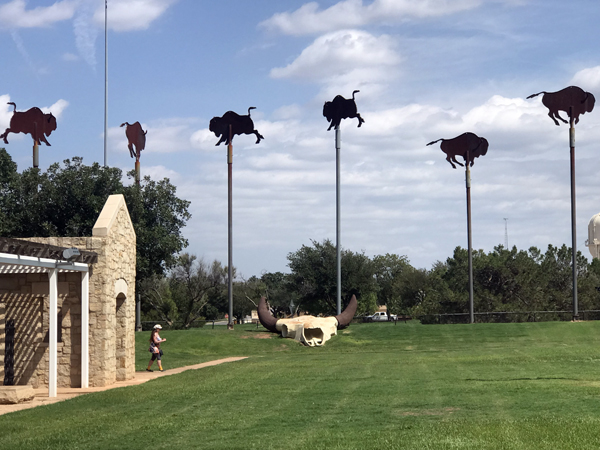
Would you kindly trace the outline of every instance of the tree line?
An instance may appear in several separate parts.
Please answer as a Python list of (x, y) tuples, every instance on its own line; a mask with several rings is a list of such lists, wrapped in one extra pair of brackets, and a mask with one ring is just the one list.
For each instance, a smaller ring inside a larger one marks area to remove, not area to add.
[[(37, 237), (91, 236), (93, 227), (108, 197), (113, 194), (123, 194), (136, 234), (137, 250), (136, 283), (153, 276), (166, 274), (174, 265), (178, 254), (188, 245), (181, 231), (191, 216), (188, 210), (190, 202), (176, 197), (176, 190), (167, 177), (157, 182), (145, 176), (139, 185), (124, 183), (122, 171), (117, 168), (100, 166), (97, 162), (88, 167), (79, 156), (52, 164), (45, 172), (37, 168), (30, 168), (18, 173), (17, 166), (5, 149), (0, 148), (0, 236), (16, 238)], [(130, 181), (134, 179), (134, 170), (126, 174)]]
[[(182, 252), (188, 244), (181, 231), (191, 216), (188, 210), (189, 202), (177, 197), (175, 188), (167, 178), (157, 182), (145, 176), (140, 186), (124, 183), (121, 169), (100, 166), (97, 162), (88, 167), (77, 157), (53, 164), (44, 172), (36, 168), (29, 168), (20, 173), (8, 153), (0, 147), (0, 235), (10, 237), (90, 236), (95, 222), (109, 194), (124, 194), (137, 238), (136, 291), (141, 295), (144, 319), (161, 320), (174, 326), (186, 328), (207, 320), (222, 318), (228, 310), (227, 289), (227, 267), (218, 261), (206, 262), (195, 255)], [(372, 314), (381, 305), (386, 305), (390, 313), (424, 318), (442, 314), (468, 314), (468, 252), (457, 246), (452, 256), (437, 262), (430, 269), (414, 268), (406, 256), (388, 254), (369, 257), (365, 253), (342, 249), (342, 302), (344, 307), (353, 294), (358, 298), (358, 315)], [(508, 249), (500, 245), (489, 252), (473, 251), (474, 297), (474, 312), (518, 312), (570, 310), (572, 299), (571, 249), (565, 245), (558, 247), (549, 245), (545, 252), (533, 247), (526, 250)], [(248, 278), (236, 276), (233, 284), (234, 314), (239, 321), (251, 313), (261, 296), (266, 296), (274, 313), (280, 316), (306, 312), (316, 315), (336, 314), (336, 248), (328, 239), (321, 242), (314, 241), (287, 255), (289, 272), (266, 273)], [(578, 301), (580, 310), (599, 309), (600, 265), (598, 259), (590, 262), (578, 252)], [(131, 181), (134, 177), (133, 170), (126, 175)]]
[[(467, 314), (469, 310), (468, 277), (468, 251), (457, 246), (452, 256), (437, 262), (428, 270), (413, 267), (406, 256), (388, 254), (369, 257), (363, 253), (342, 249), (342, 302), (345, 306), (353, 294), (358, 298), (357, 316), (371, 314), (381, 305), (386, 305), (390, 313), (420, 318), (425, 323), (436, 322), (431, 318), (443, 314)], [(507, 249), (500, 245), (489, 252), (478, 250), (473, 252), (474, 292), (474, 308), (476, 312), (511, 312), (570, 311), (572, 307), (572, 284), (571, 249), (564, 245), (560, 247), (549, 245), (544, 253), (534, 246), (527, 250)], [(329, 239), (321, 242), (314, 241), (287, 255), (289, 272), (265, 273), (245, 279), (239, 277), (233, 282), (234, 314), (238, 320), (250, 314), (261, 296), (266, 296), (274, 314), (281, 317), (306, 312), (313, 314), (336, 315), (336, 247)], [(189, 254), (182, 254), (170, 274), (152, 279), (152, 286), (147, 286), (148, 303), (152, 305), (151, 317), (185, 327), (192, 326), (196, 319), (215, 319), (227, 313), (227, 269), (216, 260), (209, 264)], [(578, 300), (580, 310), (598, 309), (600, 305), (600, 263), (596, 260), (589, 262), (578, 252)], [(528, 320), (526, 314), (505, 317), (504, 320)]]

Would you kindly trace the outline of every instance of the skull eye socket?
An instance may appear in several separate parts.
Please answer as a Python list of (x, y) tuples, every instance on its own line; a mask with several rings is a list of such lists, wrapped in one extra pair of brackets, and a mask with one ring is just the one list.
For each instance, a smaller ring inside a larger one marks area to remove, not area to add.
[(314, 339), (319, 343), (323, 343), (324, 334), (321, 328), (305, 328), (304, 331), (304, 335), (306, 339), (306, 341), (310, 342)]

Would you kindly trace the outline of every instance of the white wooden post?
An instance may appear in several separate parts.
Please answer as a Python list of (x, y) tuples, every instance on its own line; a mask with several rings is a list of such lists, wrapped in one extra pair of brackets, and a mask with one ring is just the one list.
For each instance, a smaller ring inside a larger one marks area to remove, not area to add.
[(81, 291), (81, 368), (81, 388), (89, 388), (89, 271), (82, 272)]
[(58, 294), (57, 283), (57, 269), (51, 269), (48, 271), (49, 281), (49, 362), (49, 397), (57, 397), (57, 311)]

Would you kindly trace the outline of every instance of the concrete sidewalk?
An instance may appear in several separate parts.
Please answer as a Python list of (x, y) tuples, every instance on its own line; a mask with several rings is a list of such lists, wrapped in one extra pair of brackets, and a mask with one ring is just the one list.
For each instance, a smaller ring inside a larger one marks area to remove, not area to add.
[(48, 389), (44, 388), (36, 389), (36, 396), (32, 401), (11, 405), (0, 405), (0, 415), (6, 414), (12, 412), (54, 403), (69, 399), (81, 395), (94, 392), (99, 392), (111, 389), (142, 384), (150, 380), (165, 376), (176, 374), (189, 370), (199, 369), (224, 363), (242, 360), (248, 357), (231, 357), (207, 362), (173, 369), (167, 369), (162, 372), (158, 371), (150, 372), (144, 371), (136, 372), (133, 379), (116, 383), (105, 387), (92, 387), (84, 389), (80, 388), (57, 388), (57, 397), (52, 398), (48, 397)]

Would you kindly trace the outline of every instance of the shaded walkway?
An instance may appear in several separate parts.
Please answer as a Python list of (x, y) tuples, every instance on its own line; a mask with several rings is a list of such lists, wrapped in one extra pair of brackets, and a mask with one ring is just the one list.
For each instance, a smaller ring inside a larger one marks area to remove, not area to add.
[(176, 374), (189, 370), (199, 369), (217, 365), (224, 363), (242, 360), (248, 357), (231, 357), (173, 369), (167, 369), (163, 372), (158, 371), (150, 372), (144, 371), (136, 372), (134, 378), (130, 380), (117, 382), (108, 386), (103, 387), (75, 388), (57, 388), (57, 397), (52, 398), (48, 397), (48, 387), (36, 389), (36, 396), (32, 401), (11, 405), (0, 405), (0, 415), (6, 414), (12, 412), (58, 402), (89, 393), (103, 391), (116, 388), (137, 385), (144, 383), (150, 380), (165, 376)]

